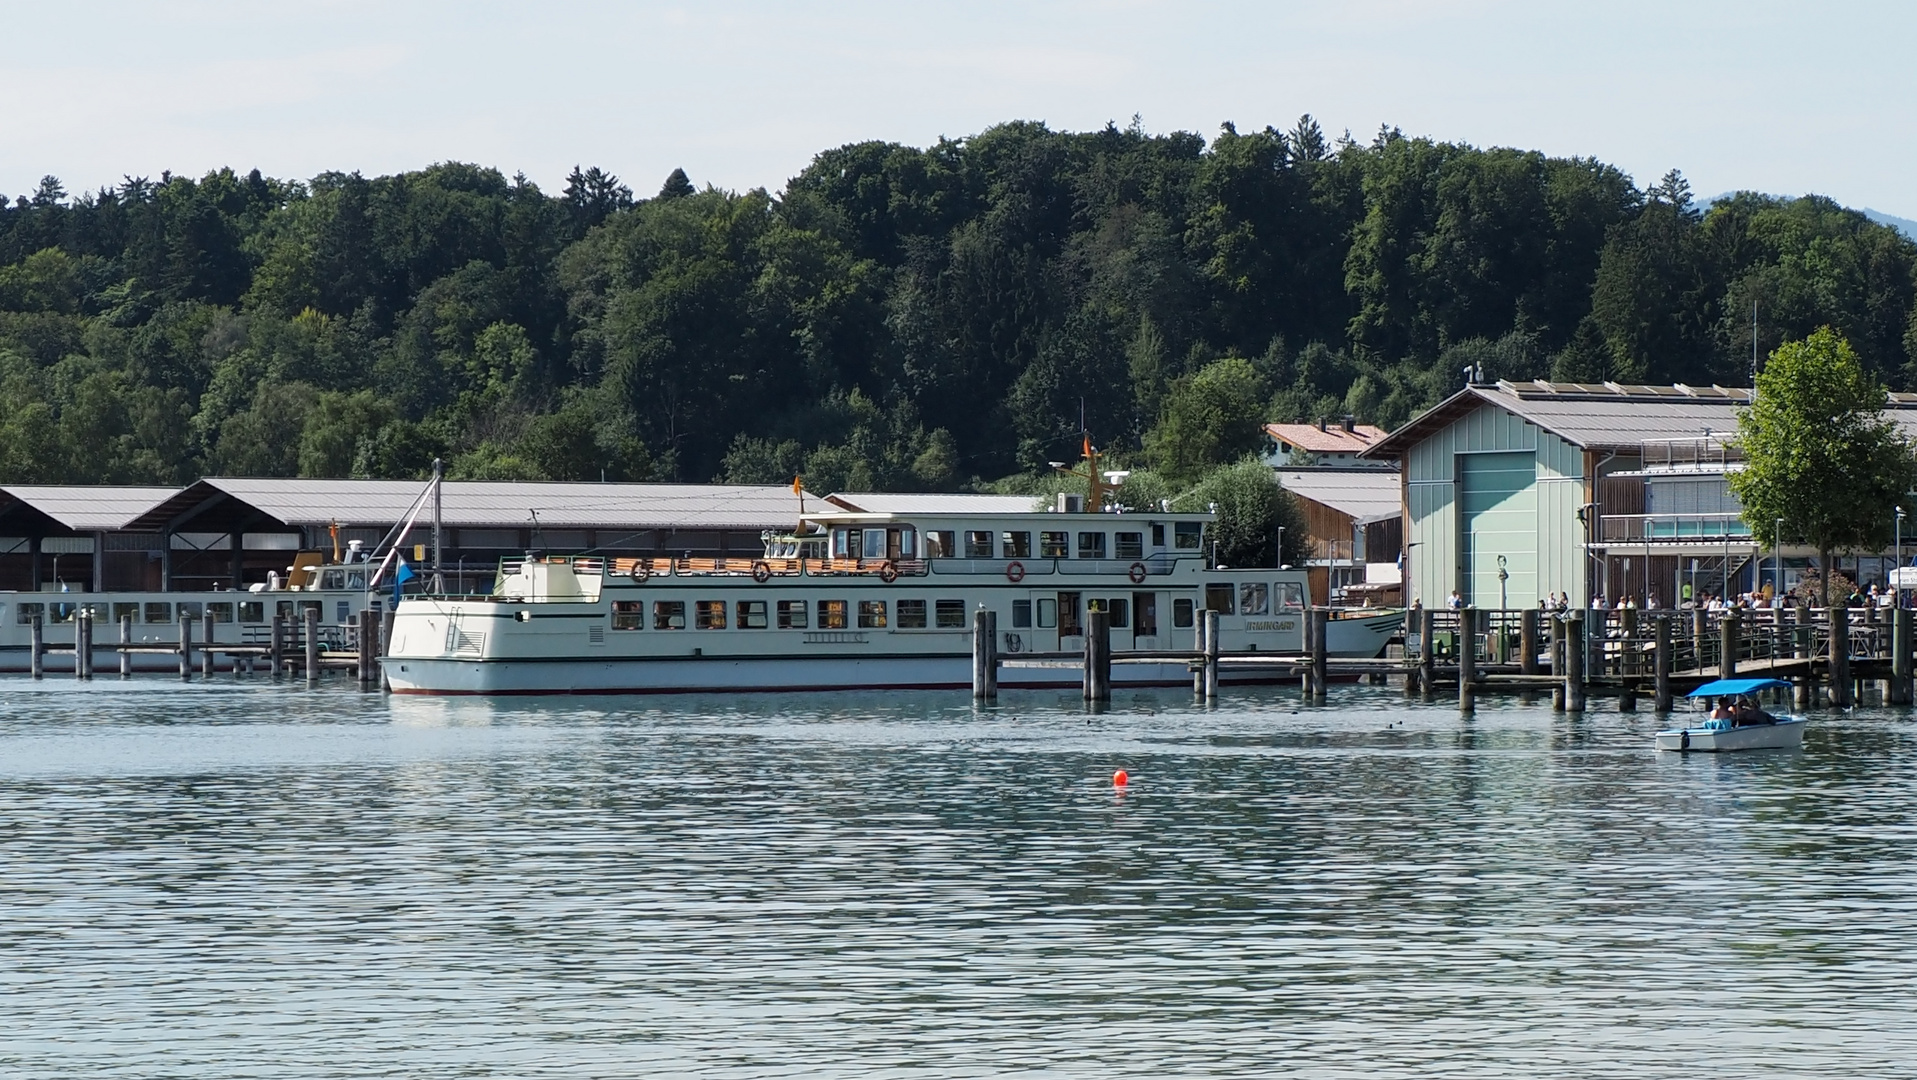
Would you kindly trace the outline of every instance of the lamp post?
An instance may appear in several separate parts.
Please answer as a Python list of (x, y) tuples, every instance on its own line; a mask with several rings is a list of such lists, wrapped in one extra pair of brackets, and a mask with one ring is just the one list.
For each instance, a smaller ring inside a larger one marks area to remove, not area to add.
[(1892, 575), (1893, 606), (1901, 607), (1901, 592), (1899, 578), (1899, 573), (1902, 568), (1901, 545), (1901, 525), (1905, 517), (1905, 509), (1900, 505), (1895, 508), (1895, 523), (1894, 527), (1896, 568)]
[(1778, 517), (1774, 521), (1773, 555), (1774, 598), (1781, 600), (1783, 593), (1781, 570), (1781, 528), (1784, 518)]

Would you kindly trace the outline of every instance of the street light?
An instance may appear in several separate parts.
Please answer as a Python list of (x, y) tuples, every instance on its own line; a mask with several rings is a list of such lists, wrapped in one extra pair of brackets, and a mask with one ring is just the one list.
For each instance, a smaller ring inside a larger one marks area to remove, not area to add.
[(1895, 540), (1896, 568), (1892, 573), (1893, 606), (1901, 607), (1899, 576), (1902, 568), (1901, 545), (1901, 526), (1905, 516), (1905, 509), (1900, 505), (1895, 508)]

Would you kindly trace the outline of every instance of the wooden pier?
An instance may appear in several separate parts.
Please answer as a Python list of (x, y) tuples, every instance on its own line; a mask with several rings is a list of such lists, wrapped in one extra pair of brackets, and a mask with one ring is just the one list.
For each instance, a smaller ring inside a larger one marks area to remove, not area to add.
[[(132, 617), (121, 617), (115, 642), (99, 641), (94, 610), (83, 603), (73, 614), (73, 642), (48, 643), (41, 618), (34, 617), (29, 629), (29, 674), (37, 680), (47, 676), (49, 656), (72, 657), (60, 667), (81, 682), (93, 679), (101, 653), (116, 657), (119, 677), (133, 676), (133, 656), (156, 655), (176, 658), (180, 681), (210, 680), (221, 667), (238, 677), (254, 675), (262, 669), (274, 678), (301, 678), (309, 685), (316, 684), (325, 671), (350, 672), (361, 689), (380, 685), (379, 657), (389, 626), (383, 624), (378, 613), (368, 608), (340, 632), (322, 633), (316, 607), (304, 608), (304, 619), (298, 622), (276, 614), (258, 641), (248, 640), (235, 644), (215, 642), (217, 624), (211, 614), (182, 616), (170, 640), (136, 640)], [(373, 648), (361, 649), (360, 642), (372, 642)], [(143, 627), (151, 637), (153, 627)]]

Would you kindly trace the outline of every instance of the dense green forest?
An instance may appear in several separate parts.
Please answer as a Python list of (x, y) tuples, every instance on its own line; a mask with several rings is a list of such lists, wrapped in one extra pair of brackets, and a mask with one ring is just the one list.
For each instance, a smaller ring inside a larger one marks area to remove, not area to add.
[(926, 148), (867, 142), (823, 152), (781, 192), (700, 190), (679, 170), (649, 199), (599, 169), (576, 169), (558, 195), (482, 166), (449, 163), (386, 178), (328, 172), (303, 183), (223, 170), (200, 177), (129, 178), (117, 188), (70, 196), (53, 177), (0, 211), (0, 481), (178, 483), (202, 474), (419, 476), (438, 455), (463, 477), (783, 481), (802, 471), (812, 488), (956, 488), (1045, 471), (1045, 461), (1074, 458), (1081, 423), (1111, 450), (1175, 483), (1246, 451), (1259, 421), (1342, 414), (1392, 426), (1455, 388), (1467, 364), (1498, 377), (1748, 384), (1753, 301), (1762, 351), (1830, 324), (1892, 388), (1917, 388), (1917, 244), (1827, 199), (1738, 195), (1701, 208), (1676, 172), (1646, 188), (1606, 163), (1380, 134), (1368, 144), (1330, 140), (1307, 116), (1289, 131), (1147, 134), (1136, 126), (1076, 134), (1015, 122)]

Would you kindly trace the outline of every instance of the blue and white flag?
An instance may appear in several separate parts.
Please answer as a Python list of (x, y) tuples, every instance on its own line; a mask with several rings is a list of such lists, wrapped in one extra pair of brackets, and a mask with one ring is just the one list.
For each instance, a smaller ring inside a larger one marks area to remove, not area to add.
[(398, 564), (394, 579), (394, 588), (393, 601), (396, 606), (401, 600), (404, 584), (417, 576), (403, 557), (398, 557)]

